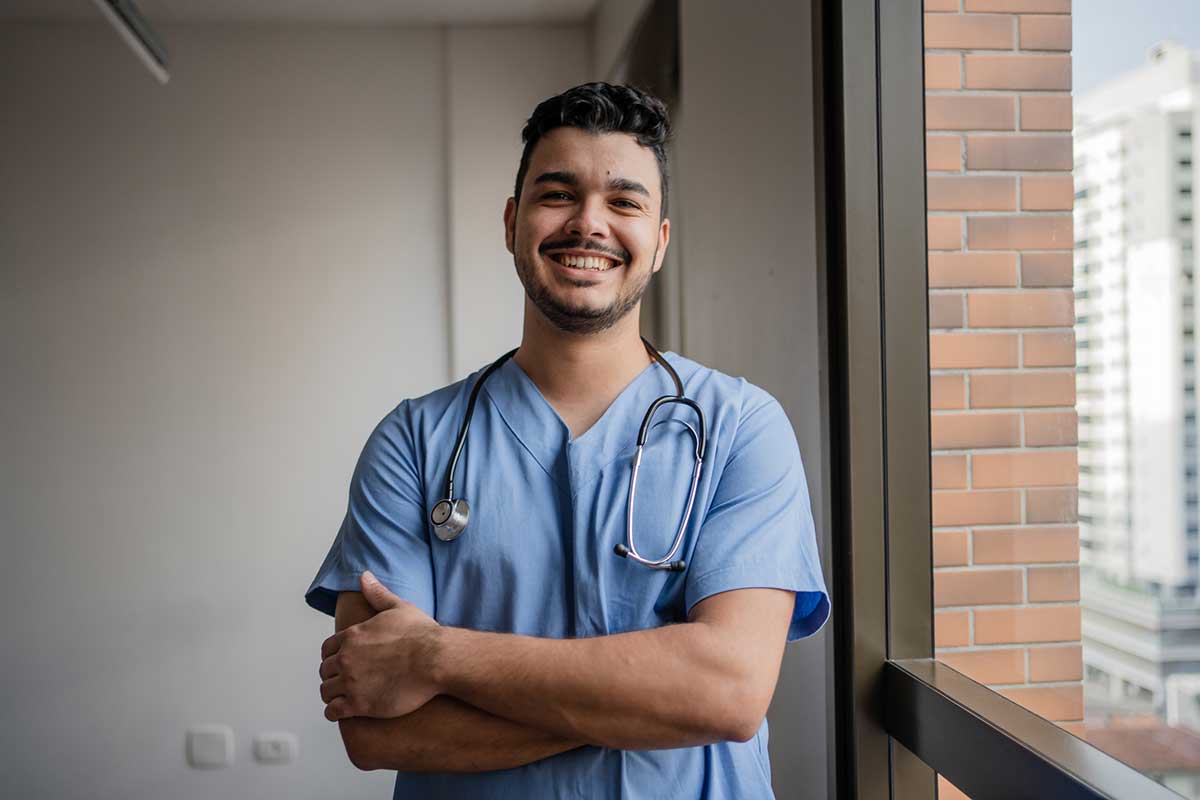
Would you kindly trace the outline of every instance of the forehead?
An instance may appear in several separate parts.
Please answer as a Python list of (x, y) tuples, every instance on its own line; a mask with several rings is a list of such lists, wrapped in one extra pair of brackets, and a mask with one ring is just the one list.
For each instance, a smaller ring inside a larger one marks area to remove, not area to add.
[(652, 149), (639, 144), (633, 135), (622, 133), (606, 133), (592, 134), (577, 128), (561, 127), (548, 132), (539, 140), (532, 153), (526, 179), (527, 183), (545, 172), (564, 171), (575, 173), (581, 183), (606, 185), (613, 178), (625, 178), (636, 180), (651, 189), (658, 185), (658, 164)]

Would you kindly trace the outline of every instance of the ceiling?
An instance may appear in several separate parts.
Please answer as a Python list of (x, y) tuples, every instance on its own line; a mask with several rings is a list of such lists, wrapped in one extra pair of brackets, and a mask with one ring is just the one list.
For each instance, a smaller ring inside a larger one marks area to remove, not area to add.
[[(581, 23), (589, 18), (597, 0), (336, 0), (153, 0), (136, 0), (135, 4), (152, 26), (177, 23), (293, 23), (371, 25), (489, 24), (548, 22)], [(82, 21), (103, 19), (93, 0), (0, 0), (0, 21)]]

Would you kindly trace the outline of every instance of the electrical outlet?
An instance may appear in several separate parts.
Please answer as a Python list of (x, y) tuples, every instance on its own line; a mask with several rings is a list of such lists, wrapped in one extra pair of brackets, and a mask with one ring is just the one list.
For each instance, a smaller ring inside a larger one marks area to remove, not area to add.
[(227, 725), (204, 725), (190, 728), (186, 734), (186, 754), (189, 765), (196, 768), (222, 768), (230, 765), (233, 761), (234, 743), (234, 731)]
[(253, 751), (255, 760), (264, 764), (280, 764), (289, 763), (296, 760), (298, 756), (298, 739), (296, 735), (288, 732), (264, 732), (256, 736), (253, 741)]

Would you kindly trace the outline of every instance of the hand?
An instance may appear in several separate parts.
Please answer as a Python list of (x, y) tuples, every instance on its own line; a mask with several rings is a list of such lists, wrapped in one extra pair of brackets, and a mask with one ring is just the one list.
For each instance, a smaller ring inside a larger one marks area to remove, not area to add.
[(439, 625), (419, 608), (393, 594), (367, 570), (360, 577), (363, 596), (377, 613), (370, 619), (348, 627), (328, 638), (322, 645), (322, 661), (319, 672), (321, 678), (320, 695), (326, 704), (325, 717), (331, 721), (357, 716), (388, 718), (404, 716), (421, 707), (438, 693), (432, 670)]

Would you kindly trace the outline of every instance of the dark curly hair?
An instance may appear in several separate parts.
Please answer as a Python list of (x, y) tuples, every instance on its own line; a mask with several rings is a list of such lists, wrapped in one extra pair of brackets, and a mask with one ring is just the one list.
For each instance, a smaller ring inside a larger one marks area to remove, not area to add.
[(666, 217), (668, 190), (668, 168), (665, 145), (671, 134), (667, 108), (659, 98), (632, 86), (593, 82), (580, 85), (540, 102), (527, 121), (521, 134), (524, 146), (515, 182), (514, 199), (519, 206), (522, 188), (533, 149), (543, 135), (559, 127), (574, 127), (592, 134), (609, 133), (626, 133), (634, 136), (640, 145), (652, 149), (659, 167), (662, 199), (661, 217)]

